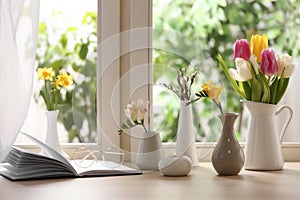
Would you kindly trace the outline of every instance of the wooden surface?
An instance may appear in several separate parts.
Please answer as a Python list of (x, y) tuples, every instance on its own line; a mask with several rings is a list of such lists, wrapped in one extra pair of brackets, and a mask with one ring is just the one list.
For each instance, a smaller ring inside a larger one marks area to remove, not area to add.
[(300, 163), (286, 163), (283, 171), (262, 172), (242, 170), (239, 176), (229, 176), (227, 177), (217, 176), (210, 163), (200, 163), (200, 166), (193, 169), (189, 176), (176, 178), (162, 176), (157, 172), (148, 172), (138, 176), (109, 177), (69, 179), (43, 180), (39, 181), (11, 182), (0, 176), (0, 200), (56, 200), (61, 199), (74, 200), (78, 199), (83, 200), (88, 200), (137, 199), (170, 199), (174, 200), (181, 199), (201, 199), (205, 200), (222, 199), (227, 199), (231, 200), (236, 199), (269, 199), (300, 200)]

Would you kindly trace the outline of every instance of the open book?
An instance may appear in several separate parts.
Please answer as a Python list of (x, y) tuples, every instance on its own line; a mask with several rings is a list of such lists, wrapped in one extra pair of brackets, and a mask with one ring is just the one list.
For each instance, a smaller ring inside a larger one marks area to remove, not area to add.
[(42, 155), (29, 152), (17, 147), (12, 147), (11, 150), (6, 158), (6, 163), (2, 163), (0, 169), (0, 174), (10, 180), (14, 181), (29, 180), (44, 179), (55, 178), (78, 177), (106, 176), (134, 175), (142, 174), (141, 172), (135, 169), (128, 167), (124, 165), (119, 165), (115, 168), (110, 168), (104, 161), (100, 161), (94, 162), (91, 166), (86, 168), (82, 168), (76, 165), (74, 160), (68, 161), (61, 155), (48, 146), (29, 135), (25, 133), (22, 133), (27, 137), (34, 141), (41, 149), (47, 156)]

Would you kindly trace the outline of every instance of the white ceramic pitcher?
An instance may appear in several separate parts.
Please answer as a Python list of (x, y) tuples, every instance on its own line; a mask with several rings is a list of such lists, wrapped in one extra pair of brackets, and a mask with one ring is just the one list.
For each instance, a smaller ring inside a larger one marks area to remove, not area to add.
[[(248, 101), (243, 101), (250, 113), (250, 117), (251, 117), (246, 141), (245, 152), (245, 163), (244, 168), (250, 170), (279, 170), (283, 168), (284, 163), (281, 146), (282, 141), (288, 125), (292, 117), (293, 113), (292, 108), (286, 105), (280, 106), (277, 110), (277, 105), (256, 102)], [(289, 116), (283, 126), (281, 130), (280, 135), (275, 125), (276, 117), (285, 109), (289, 111)]]

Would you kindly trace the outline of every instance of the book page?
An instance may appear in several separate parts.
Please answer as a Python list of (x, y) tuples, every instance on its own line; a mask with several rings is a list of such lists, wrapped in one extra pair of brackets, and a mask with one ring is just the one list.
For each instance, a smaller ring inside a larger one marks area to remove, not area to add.
[(22, 134), (27, 137), (27, 138), (31, 140), (38, 145), (45, 154), (49, 157), (53, 159), (55, 159), (63, 163), (69, 167), (75, 174), (76, 172), (76, 171), (73, 167), (69, 162), (67, 159), (66, 159), (60, 154), (48, 146), (37, 139), (31, 136), (26, 133), (22, 132), (19, 132)]
[[(27, 134), (22, 132), (22, 134), (31, 140), (35, 143), (46, 153), (49, 158), (55, 159), (63, 163), (73, 171), (75, 176), (105, 176), (112, 175), (140, 174), (142, 173), (133, 168), (130, 168), (122, 164), (109, 161), (104, 162), (106, 161), (80, 160), (69, 160), (69, 161), (57, 152), (48, 146), (31, 136)], [(82, 166), (89, 166), (87, 167), (80, 167)]]
[[(91, 163), (91, 161), (89, 160), (81, 160), (79, 161), (71, 160), (70, 163), (77, 172), (79, 176), (90, 175), (90, 176), (97, 175), (110, 175), (117, 174), (115, 175), (122, 174), (138, 174), (142, 173), (133, 168), (131, 168), (121, 164), (115, 163), (108, 161), (109, 162), (101, 161), (95, 161)], [(76, 162), (78, 163), (81, 162), (83, 166), (87, 166), (89, 165), (84, 162), (87, 162), (91, 165), (88, 167), (84, 168), (79, 166)], [(110, 167), (110, 166), (114, 166), (115, 167)]]

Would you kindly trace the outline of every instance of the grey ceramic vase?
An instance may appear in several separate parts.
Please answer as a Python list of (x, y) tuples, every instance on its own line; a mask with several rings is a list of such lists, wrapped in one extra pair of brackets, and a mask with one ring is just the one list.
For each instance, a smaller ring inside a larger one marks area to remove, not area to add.
[(137, 156), (136, 161), (137, 166), (142, 170), (158, 170), (158, 164), (160, 160), (164, 155), (164, 154), (159, 133), (158, 133), (151, 131), (146, 132), (148, 133), (143, 133), (143, 135), (141, 139)]
[(235, 113), (226, 113), (223, 115), (218, 115), (222, 122), (222, 132), (218, 142), (214, 150), (212, 157), (212, 163), (214, 168), (219, 175), (229, 176), (230, 175), (236, 175), (240, 172), (243, 167), (245, 159), (243, 151), (235, 135), (234, 126), (235, 121), (239, 115)]

